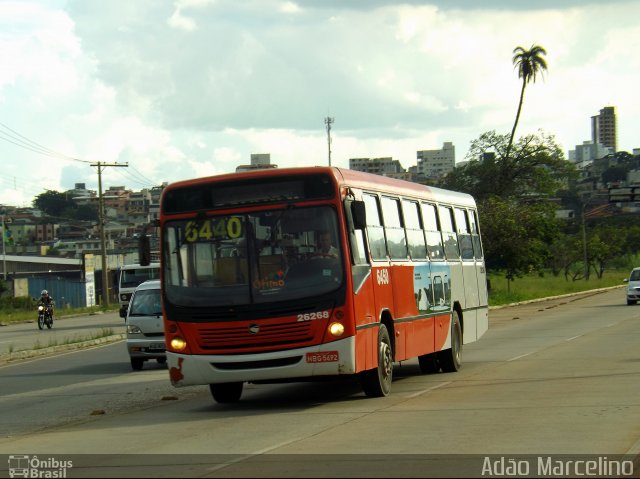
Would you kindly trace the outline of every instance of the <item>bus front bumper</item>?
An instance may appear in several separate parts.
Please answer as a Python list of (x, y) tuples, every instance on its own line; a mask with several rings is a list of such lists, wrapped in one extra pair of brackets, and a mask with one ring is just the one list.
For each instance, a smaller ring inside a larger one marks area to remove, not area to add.
[(175, 387), (221, 383), (263, 381), (355, 374), (356, 370), (355, 357), (355, 337), (350, 337), (345, 339), (307, 348), (256, 354), (226, 355), (189, 355), (166, 352), (171, 382)]

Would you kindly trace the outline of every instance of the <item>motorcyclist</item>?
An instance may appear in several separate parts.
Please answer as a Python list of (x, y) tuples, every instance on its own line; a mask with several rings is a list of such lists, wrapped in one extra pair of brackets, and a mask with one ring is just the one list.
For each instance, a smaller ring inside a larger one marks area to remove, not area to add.
[(44, 305), (45, 307), (49, 309), (50, 315), (53, 320), (54, 308), (54, 300), (49, 294), (47, 290), (42, 290), (41, 294), (40, 303)]

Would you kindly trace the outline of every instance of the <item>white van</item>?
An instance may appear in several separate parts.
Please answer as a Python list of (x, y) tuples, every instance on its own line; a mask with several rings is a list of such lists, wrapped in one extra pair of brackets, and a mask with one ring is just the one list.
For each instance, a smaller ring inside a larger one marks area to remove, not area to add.
[(153, 358), (160, 364), (166, 363), (166, 359), (160, 284), (160, 280), (151, 280), (140, 284), (133, 293), (126, 317), (127, 348), (130, 358), (131, 365), (134, 370), (142, 370), (144, 362)]
[(124, 318), (126, 317), (128, 305), (132, 294), (138, 285), (148, 280), (159, 279), (160, 275), (160, 263), (152, 263), (146, 266), (142, 266), (138, 264), (133, 264), (125, 265), (120, 268), (118, 286), (118, 292), (120, 308), (120, 317)]

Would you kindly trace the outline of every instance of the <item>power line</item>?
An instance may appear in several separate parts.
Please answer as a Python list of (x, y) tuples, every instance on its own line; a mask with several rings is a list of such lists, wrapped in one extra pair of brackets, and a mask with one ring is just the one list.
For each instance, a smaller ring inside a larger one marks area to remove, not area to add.
[(8, 142), (20, 147), (31, 151), (40, 154), (54, 158), (85, 163), (91, 163), (90, 161), (84, 160), (59, 153), (40, 144), (17, 132), (5, 124), (0, 121), (0, 127), (4, 129), (5, 131), (0, 130), (0, 139)]
[(124, 179), (125, 175), (127, 180), (145, 188), (155, 187), (157, 183), (149, 179), (140, 173), (140, 172), (130, 165), (128, 166), (134, 171), (124, 170), (116, 172), (120, 174)]
[(136, 174), (150, 185), (154, 185), (157, 183), (151, 180), (150, 180), (146, 177), (134, 167), (132, 165), (131, 168), (135, 174)]

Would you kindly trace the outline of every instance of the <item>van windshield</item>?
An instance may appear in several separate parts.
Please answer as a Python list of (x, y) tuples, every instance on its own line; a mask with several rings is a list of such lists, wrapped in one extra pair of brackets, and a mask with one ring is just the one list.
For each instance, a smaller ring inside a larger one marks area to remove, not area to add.
[(125, 269), (121, 270), (120, 283), (120, 288), (133, 288), (146, 281), (152, 279), (159, 279), (159, 268), (141, 268), (137, 269)]
[(147, 290), (139, 290), (135, 293), (133, 301), (130, 308), (129, 316), (142, 316), (161, 315), (162, 313), (160, 289), (151, 289)]

